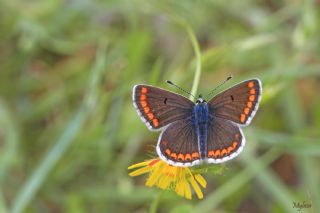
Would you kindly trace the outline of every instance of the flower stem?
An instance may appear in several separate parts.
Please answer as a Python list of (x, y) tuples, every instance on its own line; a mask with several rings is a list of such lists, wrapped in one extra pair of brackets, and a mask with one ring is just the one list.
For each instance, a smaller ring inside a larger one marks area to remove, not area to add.
[(190, 97), (188, 98), (193, 101), (194, 101), (194, 98), (196, 95), (200, 81), (201, 73), (201, 56), (200, 47), (195, 34), (192, 28), (185, 20), (178, 16), (174, 14), (170, 14), (171, 18), (181, 25), (185, 28), (187, 32), (193, 47), (195, 53), (196, 59), (196, 66), (195, 73), (192, 86), (191, 93)]
[[(194, 96), (196, 96), (200, 80), (201, 74), (201, 54), (199, 44), (193, 31), (189, 24), (187, 27), (188, 34), (192, 43), (196, 58), (196, 68), (194, 77), (193, 81), (193, 85), (191, 90), (191, 94)], [(190, 96), (190, 98), (192, 101), (194, 97)]]

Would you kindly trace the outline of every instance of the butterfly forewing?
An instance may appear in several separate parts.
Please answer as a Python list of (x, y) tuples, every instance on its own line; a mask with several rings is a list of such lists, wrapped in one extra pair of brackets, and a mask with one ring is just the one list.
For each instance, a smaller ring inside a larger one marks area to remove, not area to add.
[(198, 144), (197, 139), (197, 134), (195, 129), (195, 125), (191, 118), (183, 119), (184, 120), (177, 121), (169, 125), (165, 129), (161, 134), (159, 138), (157, 148), (157, 152), (161, 159), (167, 162), (172, 165), (179, 166), (191, 166), (196, 165), (200, 163), (200, 156)]
[(208, 103), (210, 114), (217, 117), (232, 121), (241, 125), (248, 125), (255, 114), (258, 108), (261, 97), (262, 89), (260, 80), (256, 79), (251, 79), (253, 80), (248, 80), (238, 84), (228, 89), (211, 99)]
[(241, 130), (238, 125), (230, 121), (221, 118), (215, 117), (210, 120), (210, 124), (208, 125), (207, 144), (207, 155), (208, 163), (221, 163), (230, 160), (238, 155), (242, 150), (245, 144), (245, 139), (243, 134)]
[(159, 130), (164, 127), (171, 123), (179, 120), (184, 119), (191, 115), (193, 109), (194, 103), (185, 97), (162, 89), (151, 86), (145, 85), (136, 85), (133, 89), (133, 102), (136, 109), (141, 118), (145, 122), (149, 129), (154, 130)]

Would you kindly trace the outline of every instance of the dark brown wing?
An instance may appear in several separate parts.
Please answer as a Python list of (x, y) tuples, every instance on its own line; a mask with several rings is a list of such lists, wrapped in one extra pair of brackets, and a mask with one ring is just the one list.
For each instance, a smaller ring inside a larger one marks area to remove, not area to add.
[(249, 125), (257, 110), (261, 99), (262, 89), (261, 83), (259, 79), (252, 79), (240, 83), (230, 88), (219, 94), (211, 99), (208, 103), (210, 114), (217, 117), (226, 119), (232, 121), (241, 125)]
[(245, 144), (245, 139), (243, 134), (239, 126), (230, 121), (220, 118), (216, 117), (210, 121), (208, 126), (207, 141), (207, 158), (208, 163), (221, 163), (232, 159), (238, 155), (242, 151)]
[(161, 159), (167, 162), (172, 165), (179, 166), (189, 166), (198, 165), (200, 162), (200, 156), (198, 142), (198, 138), (194, 122), (192, 122), (192, 118), (180, 120), (168, 125), (165, 129), (161, 134), (159, 138), (157, 148), (157, 152)]
[(175, 93), (151, 86), (145, 85), (136, 85), (133, 89), (133, 103), (138, 113), (141, 118), (146, 124), (150, 130), (160, 130), (164, 127), (173, 122), (178, 120), (185, 119), (190, 116), (191, 116), (194, 104), (194, 103), (185, 97)]

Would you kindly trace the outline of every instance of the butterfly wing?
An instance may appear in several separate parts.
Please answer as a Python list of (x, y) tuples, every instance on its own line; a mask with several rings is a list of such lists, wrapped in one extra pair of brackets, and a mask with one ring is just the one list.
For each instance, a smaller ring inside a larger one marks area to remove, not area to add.
[(169, 124), (178, 120), (184, 119), (191, 115), (193, 109), (194, 103), (185, 97), (178, 94), (174, 93), (158, 88), (152, 86), (144, 85), (136, 85), (133, 89), (133, 103), (136, 109), (142, 120), (146, 123), (147, 127), (151, 130), (160, 130)]
[(257, 110), (261, 99), (262, 89), (261, 83), (259, 79), (251, 79), (253, 80), (248, 80), (240, 83), (228, 89), (211, 99), (208, 103), (210, 114), (216, 117), (223, 118), (245, 126), (249, 125)]
[(198, 144), (197, 135), (194, 122), (190, 116), (189, 118), (177, 121), (171, 124), (169, 124), (161, 134), (158, 141), (157, 148), (157, 152), (161, 159), (172, 165), (177, 166), (191, 166), (200, 164), (200, 156)]
[(208, 163), (221, 163), (232, 159), (238, 155), (242, 151), (245, 144), (245, 139), (240, 127), (236, 124), (230, 121), (220, 118), (216, 117), (211, 119), (208, 126), (207, 141), (207, 159)]

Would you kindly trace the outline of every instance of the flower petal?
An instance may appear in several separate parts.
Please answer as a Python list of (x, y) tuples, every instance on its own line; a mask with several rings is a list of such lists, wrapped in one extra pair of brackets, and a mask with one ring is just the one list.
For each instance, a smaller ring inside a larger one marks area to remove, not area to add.
[(150, 175), (147, 180), (146, 183), (147, 186), (151, 187), (157, 183), (162, 174), (162, 170), (165, 165), (165, 164), (160, 163), (159, 165), (159, 162), (156, 166), (150, 167), (148, 168), (152, 168), (151, 173), (150, 171)]
[(175, 186), (175, 191), (178, 195), (183, 197), (184, 193), (183, 191), (183, 187), (181, 187), (181, 183), (177, 183), (176, 188)]
[(206, 188), (207, 183), (205, 179), (204, 179), (202, 175), (198, 174), (197, 174), (193, 176), (195, 177), (195, 178), (198, 183), (204, 188)]
[(193, 176), (189, 178), (189, 180), (191, 184), (194, 189), (194, 190), (196, 193), (199, 199), (202, 199), (203, 198), (203, 194), (198, 184), (195, 180)]
[(185, 180), (184, 182), (183, 180), (184, 187), (184, 191), (185, 191), (184, 195), (186, 198), (191, 200), (192, 198), (192, 194), (189, 183)]
[(150, 172), (151, 168), (149, 167), (142, 167), (144, 168), (140, 168), (130, 173), (129, 172), (129, 176), (133, 176), (131, 177), (136, 176), (137, 176)]
[(144, 166), (148, 165), (152, 160), (148, 160), (150, 161), (145, 161), (135, 164), (132, 165), (128, 167), (128, 169), (132, 169)]
[(149, 176), (146, 181), (146, 185), (150, 187), (156, 186), (161, 189), (166, 190), (171, 190), (175, 191), (178, 195), (186, 198), (187, 199), (192, 199), (192, 191), (194, 190), (198, 198), (201, 199), (203, 198), (203, 194), (200, 187), (206, 188), (207, 183), (203, 176), (197, 172), (187, 167), (178, 167), (170, 165), (164, 161), (157, 159), (153, 159), (146, 161), (132, 165), (127, 169), (137, 169), (129, 174), (131, 176), (137, 176), (142, 174), (149, 173)]
[(169, 189), (170, 185), (172, 182), (168, 176), (162, 175), (160, 179), (159, 177), (159, 180), (157, 186), (162, 189)]

